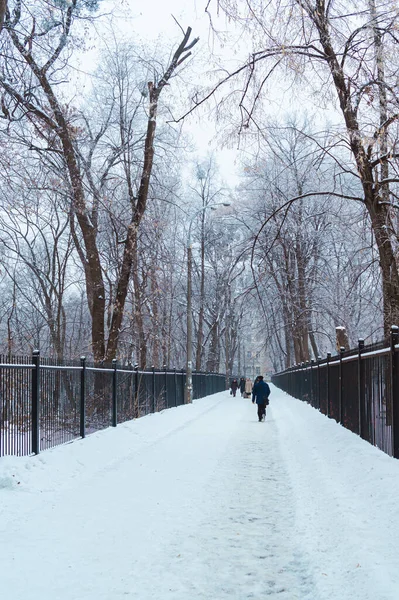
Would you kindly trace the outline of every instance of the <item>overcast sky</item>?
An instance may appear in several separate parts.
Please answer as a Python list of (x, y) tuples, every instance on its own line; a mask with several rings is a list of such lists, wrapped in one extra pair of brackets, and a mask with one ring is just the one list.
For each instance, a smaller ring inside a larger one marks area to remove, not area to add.
[[(158, 50), (158, 56), (165, 57), (164, 64), (167, 62), (168, 52), (173, 51), (182, 39), (182, 32), (177, 23), (185, 30), (189, 25), (193, 29), (192, 39), (197, 36), (201, 39), (194, 49), (191, 63), (187, 63), (179, 81), (175, 79), (172, 83), (171, 93), (181, 92), (180, 98), (181, 106), (177, 109), (174, 103), (175, 118), (181, 117), (190, 106), (194, 86), (200, 90), (212, 81), (216, 81), (215, 70), (219, 65), (231, 71), (245, 60), (251, 51), (252, 42), (249, 36), (235, 28), (234, 23), (227, 21), (223, 14), (218, 16), (216, 0), (211, 1), (212, 21), (220, 36), (215, 35), (210, 28), (210, 19), (205, 9), (210, 0), (150, 0), (146, 2), (142, 0), (103, 0), (100, 5), (101, 13), (108, 13), (110, 17), (99, 19), (92, 31), (93, 57), (101, 44), (101, 38), (106, 44), (107, 35), (104, 29), (111, 20), (113, 30), (118, 32), (118, 41), (131, 41)], [(238, 143), (237, 126), (239, 115), (232, 106), (231, 113), (224, 114), (216, 129), (213, 108), (216, 102), (214, 97), (200, 110), (196, 110), (192, 116), (184, 120), (183, 133), (189, 134), (195, 143), (199, 157), (204, 157), (211, 151), (216, 152), (222, 178), (232, 186), (239, 182), (240, 164), (240, 154), (237, 150)], [(297, 94), (292, 94), (291, 83), (280, 77), (272, 83), (267, 93), (267, 101), (263, 106), (263, 118), (273, 117), (284, 118), (284, 112), (293, 113), (299, 109)], [(258, 151), (258, 141), (254, 139), (253, 152)], [(311, 99), (310, 110), (314, 109), (314, 99)], [(85, 66), (89, 70), (90, 60), (86, 60)], [(301, 101), (300, 110), (305, 105)], [(225, 94), (228, 88), (223, 88)]]
[[(101, 4), (102, 12), (109, 10), (112, 15), (113, 26), (119, 30), (121, 39), (131, 40), (139, 42), (148, 40), (149, 44), (156, 42), (170, 49), (175, 48), (183, 37), (175, 18), (184, 30), (189, 26), (193, 29), (192, 38), (199, 36), (200, 40), (193, 53), (193, 60), (184, 73), (185, 78), (197, 83), (201, 77), (207, 82), (206, 70), (210, 67), (210, 55), (223, 57), (224, 64), (232, 60), (236, 63), (238, 58), (231, 50), (228, 43), (221, 49), (218, 39), (210, 32), (209, 17), (204, 11), (208, 0), (153, 0), (146, 2), (135, 0), (108, 0)], [(221, 173), (226, 182), (237, 183), (238, 163), (237, 143), (233, 136), (226, 142), (226, 135), (217, 137), (214, 123), (209, 114), (205, 116), (203, 111), (202, 114), (195, 114), (184, 122), (183, 131), (189, 134), (195, 142), (199, 154), (205, 157), (206, 153), (216, 149)], [(226, 32), (227, 24), (223, 17), (216, 19), (217, 27)], [(190, 99), (187, 95), (186, 107), (190, 107)], [(213, 107), (211, 102), (208, 111)], [(176, 113), (176, 117), (182, 116)]]

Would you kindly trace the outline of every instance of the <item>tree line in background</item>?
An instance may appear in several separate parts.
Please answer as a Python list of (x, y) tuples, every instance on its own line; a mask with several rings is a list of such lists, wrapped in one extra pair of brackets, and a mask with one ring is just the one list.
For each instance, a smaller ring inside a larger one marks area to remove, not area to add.
[[(399, 316), (397, 185), (397, 95), (396, 9), (388, 3), (365, 2), (344, 14), (340, 5), (292, 1), (280, 19), (272, 18), (273, 3), (248, 2), (242, 15), (236, 2), (216, 2), (237, 23), (250, 27), (255, 46), (249, 60), (205, 92), (198, 87), (193, 108), (200, 112), (203, 99), (213, 94), (221, 113), (237, 109), (238, 129), (246, 152), (237, 167), (242, 181), (234, 190), (221, 180), (215, 157), (197, 158), (176, 124), (176, 112), (185, 113), (180, 98), (188, 95), (191, 63), (204, 50), (189, 28), (181, 30), (180, 41), (155, 50), (109, 36), (99, 54), (98, 69), (77, 95), (75, 57), (84, 51), (84, 40), (102, 2), (71, 0), (8, 1), (1, 34), (0, 105), (0, 350), (9, 354), (26, 353), (39, 346), (41, 353), (61, 360), (91, 353), (96, 363), (116, 358), (145, 367), (184, 366), (186, 354), (187, 239), (190, 228), (193, 245), (193, 279), (194, 369), (242, 373), (250, 351), (265, 350), (274, 371), (324, 354), (335, 347), (335, 326), (345, 326), (352, 346), (360, 335), (371, 341), (382, 338)], [(317, 111), (272, 117), (266, 107), (277, 70), (284, 68), (293, 90), (304, 89), (323, 107), (338, 106), (330, 125)], [(233, 201), (232, 207), (207, 210), (227, 197)], [(214, 10), (211, 1), (203, 9)]]

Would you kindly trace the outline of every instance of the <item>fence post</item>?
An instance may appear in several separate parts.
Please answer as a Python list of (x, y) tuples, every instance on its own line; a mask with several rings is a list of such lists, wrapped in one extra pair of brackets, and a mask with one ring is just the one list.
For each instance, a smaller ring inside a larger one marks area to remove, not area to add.
[(86, 403), (86, 357), (81, 355), (80, 359), (81, 365), (80, 388), (80, 436), (85, 439)]
[(115, 427), (117, 426), (117, 359), (113, 359), (112, 362), (113, 371), (112, 376), (112, 426)]
[(314, 403), (313, 384), (313, 376), (314, 378), (313, 371), (313, 367), (315, 363), (315, 359), (311, 359), (310, 364), (310, 403), (312, 407), (314, 407)]
[(32, 385), (31, 395), (32, 401), (32, 452), (36, 455), (40, 453), (40, 354), (39, 350), (33, 350), (32, 357), (32, 362), (34, 366), (32, 373), (31, 385)]
[(299, 373), (295, 376), (295, 370), (298, 369), (298, 365), (296, 363), (292, 368), (291, 366), (290, 375), (290, 381), (289, 385), (290, 387), (289, 392), (288, 392), (290, 396), (294, 396), (295, 399), (295, 382), (298, 377)]
[(327, 404), (326, 411), (328, 418), (330, 415), (330, 366), (331, 352), (327, 352), (327, 361), (326, 365), (327, 373), (326, 377), (327, 381), (326, 380), (327, 394), (327, 398), (326, 400)]
[(139, 396), (139, 378), (138, 371), (139, 367), (138, 363), (135, 363), (134, 368), (134, 414), (135, 418), (139, 418), (140, 417)]
[(183, 402), (184, 404), (184, 400), (185, 384), (185, 376), (184, 378), (185, 371), (183, 367), (181, 370), (182, 377), (181, 378), (182, 392), (183, 394), (182, 399), (183, 397)]
[(155, 413), (155, 367), (154, 365), (150, 368), (152, 368), (152, 408), (151, 412), (154, 413)]
[(392, 407), (393, 439), (393, 458), (399, 458), (399, 400), (398, 396), (399, 390), (399, 381), (398, 383), (399, 374), (396, 363), (396, 358), (395, 354), (396, 352), (395, 347), (399, 342), (399, 330), (398, 326), (391, 326), (391, 373)]
[(358, 426), (358, 432), (359, 436), (363, 438), (363, 432), (362, 428), (364, 409), (364, 399), (363, 386), (362, 367), (362, 363), (361, 354), (364, 347), (364, 339), (359, 338), (358, 343), (358, 417), (359, 421)]
[(164, 369), (165, 381), (164, 380), (165, 390), (164, 396), (165, 402), (165, 407), (168, 408), (168, 400), (167, 383), (167, 365), (164, 365)]
[(303, 362), (302, 362), (298, 364), (299, 368), (299, 379), (296, 384), (295, 389), (295, 393), (292, 395), (296, 398), (303, 400), (303, 391), (304, 387), (303, 376)]
[(306, 362), (303, 362), (303, 387), (302, 394), (303, 392), (303, 397), (302, 399), (306, 401), (306, 400), (309, 396), (308, 392), (309, 388), (308, 382), (308, 378), (310, 378), (310, 374), (308, 373), (307, 364)]
[(293, 390), (294, 390), (292, 394), (295, 398), (299, 398), (299, 400), (302, 400), (302, 363), (298, 363), (297, 365), (298, 371), (298, 375), (296, 379), (295, 381), (294, 379), (294, 385)]
[(175, 366), (174, 368), (174, 404), (175, 408), (177, 405), (177, 371)]
[(340, 348), (339, 357), (339, 400), (338, 421), (341, 425), (342, 423), (342, 411), (343, 391), (343, 386), (342, 365), (342, 360), (345, 349), (342, 345)]
[(318, 356), (317, 359), (317, 367), (318, 365), (317, 372), (317, 397), (318, 395), (317, 402), (318, 402), (317, 409), (320, 410), (320, 395), (321, 397), (320, 390), (320, 366), (321, 356)]

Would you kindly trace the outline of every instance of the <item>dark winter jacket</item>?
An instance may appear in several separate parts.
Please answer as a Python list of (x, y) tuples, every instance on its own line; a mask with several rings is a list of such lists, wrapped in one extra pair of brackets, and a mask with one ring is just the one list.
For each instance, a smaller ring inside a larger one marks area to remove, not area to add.
[(231, 386), (230, 386), (233, 391), (233, 392), (237, 390), (238, 386), (238, 383), (236, 379), (234, 379), (231, 384)]
[(242, 393), (244, 393), (245, 389), (245, 378), (241, 378), (239, 384), (241, 394)]
[(262, 380), (254, 384), (252, 391), (252, 401), (258, 404), (266, 404), (270, 393), (270, 389), (267, 383)]

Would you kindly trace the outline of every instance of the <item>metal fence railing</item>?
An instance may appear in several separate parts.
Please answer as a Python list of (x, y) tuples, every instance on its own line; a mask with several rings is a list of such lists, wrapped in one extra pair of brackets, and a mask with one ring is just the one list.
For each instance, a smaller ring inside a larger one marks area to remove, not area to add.
[[(185, 370), (167, 369), (141, 370), (133, 366), (121, 367), (116, 362), (99, 367), (87, 363), (84, 357), (77, 363), (61, 364), (54, 360), (41, 358), (37, 351), (30, 357), (7, 357), (0, 355), (0, 456), (37, 454), (41, 451), (85, 436), (93, 432), (154, 412), (184, 404), (184, 392), (186, 377)], [(193, 372), (193, 400), (225, 390), (225, 374)]]
[(339, 354), (333, 357), (329, 353), (326, 358), (295, 366), (272, 376), (272, 383), (294, 397), (307, 402), (381, 450), (390, 455), (399, 458), (399, 330), (397, 326), (391, 328), (391, 343), (388, 348), (383, 342), (365, 347), (363, 340), (359, 340), (358, 348), (347, 352), (342, 347)]

